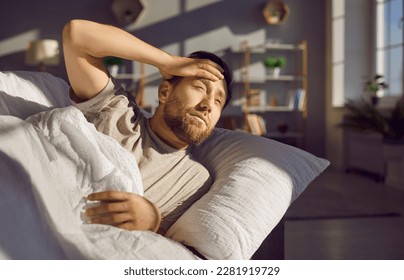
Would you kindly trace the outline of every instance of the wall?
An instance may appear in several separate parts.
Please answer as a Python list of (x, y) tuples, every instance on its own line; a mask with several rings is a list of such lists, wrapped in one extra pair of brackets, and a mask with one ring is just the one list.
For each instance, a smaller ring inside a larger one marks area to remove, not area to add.
[[(136, 24), (124, 27), (142, 39), (158, 47), (166, 49), (173, 53), (182, 55), (197, 49), (204, 49), (215, 51), (231, 44), (235, 44), (242, 39), (263, 32), (266, 38), (277, 38), (286, 43), (296, 43), (302, 40), (307, 40), (309, 48), (308, 55), (308, 93), (307, 150), (319, 156), (325, 156), (325, 21), (325, 0), (285, 0), (292, 11), (288, 20), (283, 26), (268, 26), (262, 16), (261, 10), (267, 1), (263, 0), (143, 0), (146, 8)], [(61, 41), (61, 33), (64, 23), (73, 18), (83, 18), (110, 24), (117, 25), (109, 9), (111, 0), (56, 1), (44, 0), (37, 0), (25, 1), (20, 0), (8, 1), (2, 0), (0, 14), (0, 70), (36, 70), (24, 64), (24, 51), (27, 44), (30, 40), (38, 38), (53, 38)], [(47, 71), (66, 79), (66, 74), (62, 64), (55, 67), (49, 67)]]
[[(30, 40), (47, 38), (56, 39), (61, 43), (61, 33), (64, 25), (70, 18), (84, 18), (109, 23), (113, 23), (113, 18), (109, 10), (110, 1), (106, 0), (65, 1), (37, 0), (24, 1), (22, 0), (1, 0), (0, 5), (0, 70), (38, 70), (33, 66), (26, 66), (24, 62), (24, 52)], [(60, 77), (66, 78), (66, 74), (62, 62), (59, 67), (49, 67), (47, 70)]]
[[(369, 0), (357, 0), (353, 1), (345, 0), (345, 61), (344, 63), (345, 67), (343, 93), (345, 98), (357, 98), (361, 96), (363, 92), (363, 81), (370, 77), (374, 66), (372, 56), (374, 48), (374, 38), (372, 34), (373, 23), (373, 7)], [(326, 107), (326, 156), (335, 168), (340, 169), (345, 169), (346, 151), (347, 152), (343, 130), (337, 127), (339, 123), (341, 123), (344, 111), (342, 107), (333, 107), (331, 103), (332, 97), (332, 89), (331, 82), (332, 77), (331, 70), (332, 66), (331, 61), (331, 48), (332, 44), (331, 27), (331, 0), (328, 0), (326, 9), (327, 19), (327, 60)]]

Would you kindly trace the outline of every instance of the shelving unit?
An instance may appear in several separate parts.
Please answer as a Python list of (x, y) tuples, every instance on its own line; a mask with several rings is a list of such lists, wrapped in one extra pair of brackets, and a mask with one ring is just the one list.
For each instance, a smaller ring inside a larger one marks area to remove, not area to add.
[(287, 106), (272, 106), (268, 105), (266, 106), (249, 106), (248, 108), (248, 112), (251, 113), (255, 113), (271, 111), (276, 112), (290, 112), (295, 111), (294, 109)]
[[(263, 136), (294, 144), (300, 147), (304, 147), (305, 131), (305, 126), (307, 115), (307, 108), (306, 104), (308, 83), (307, 80), (307, 42), (303, 41), (297, 44), (266, 44), (254, 46), (249, 46), (248, 42), (245, 41), (240, 44), (240, 51), (234, 52), (243, 54), (243, 68), (236, 82), (243, 84), (244, 99), (243, 108), (245, 123), (245, 129), (252, 132), (248, 116), (251, 114), (258, 114), (259, 118), (263, 118), (267, 125), (263, 131), (268, 131)], [(265, 56), (276, 56), (288, 56), (288, 63), (289, 67), (285, 70), (285, 74), (275, 77), (265, 73), (252, 73), (250, 68), (253, 62), (254, 57), (259, 57), (262, 61)], [(276, 100), (272, 103), (278, 103), (276, 98), (281, 95), (283, 101), (278, 104), (271, 104), (267, 103), (258, 105), (252, 103), (253, 98), (257, 99), (257, 93), (258, 91), (265, 95), (264, 100)], [(279, 125), (287, 126), (287, 131), (278, 131), (273, 124), (271, 126), (267, 124), (275, 119), (279, 122)], [(282, 93), (275, 95), (271, 94), (271, 88), (276, 88)], [(300, 91), (299, 96), (299, 101), (295, 95)]]

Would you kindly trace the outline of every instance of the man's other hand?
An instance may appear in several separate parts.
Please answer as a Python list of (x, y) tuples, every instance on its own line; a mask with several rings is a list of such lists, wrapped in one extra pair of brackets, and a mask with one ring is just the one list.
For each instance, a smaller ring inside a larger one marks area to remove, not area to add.
[(92, 193), (86, 198), (90, 201), (98, 201), (102, 204), (87, 209), (85, 212), (91, 223), (110, 225), (129, 230), (150, 230), (154, 232), (158, 230), (161, 220), (161, 215), (159, 210), (153, 203), (141, 196), (129, 192), (113, 191), (103, 191), (105, 192)]

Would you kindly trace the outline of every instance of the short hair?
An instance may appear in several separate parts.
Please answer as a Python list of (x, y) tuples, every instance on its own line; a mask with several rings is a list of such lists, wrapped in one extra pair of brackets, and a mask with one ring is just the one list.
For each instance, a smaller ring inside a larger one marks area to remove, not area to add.
[[(226, 100), (224, 105), (223, 108), (227, 106), (231, 99), (232, 95), (232, 89), (234, 84), (233, 75), (231, 70), (229, 66), (218, 56), (210, 52), (204, 51), (196, 51), (187, 56), (190, 58), (199, 59), (208, 59), (214, 62), (220, 66), (224, 71), (222, 74), (223, 74), (225, 83), (226, 83)], [(174, 77), (169, 80), (173, 82), (175, 83), (180, 79), (183, 77), (174, 76)]]

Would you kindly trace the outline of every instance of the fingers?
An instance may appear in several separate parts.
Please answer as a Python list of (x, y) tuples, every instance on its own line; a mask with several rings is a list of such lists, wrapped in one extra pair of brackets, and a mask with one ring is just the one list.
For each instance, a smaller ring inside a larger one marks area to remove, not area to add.
[(131, 215), (128, 213), (115, 213), (117, 214), (109, 215), (101, 215), (94, 217), (90, 218), (90, 222), (96, 224), (101, 224), (114, 226), (112, 225), (120, 225), (125, 223), (129, 221), (131, 221)]
[(87, 199), (91, 201), (100, 201), (104, 202), (113, 201), (124, 201), (129, 199), (131, 195), (132, 196), (136, 196), (135, 194), (131, 193), (124, 192), (118, 191), (102, 191), (104, 192), (93, 193), (87, 196)]
[(205, 64), (211, 66), (217, 70), (218, 70), (220, 74), (224, 72), (224, 69), (218, 64), (208, 59), (201, 59)]
[(148, 230), (157, 231), (161, 220), (160, 210), (152, 203), (143, 197), (131, 193), (116, 191), (105, 191), (103, 192), (95, 193), (88, 195), (88, 200), (94, 201), (92, 200), (100, 201), (102, 204), (86, 209), (85, 214), (91, 223), (110, 225), (130, 230)]
[(93, 217), (97, 215), (100, 215), (108, 213), (119, 212), (127, 212), (129, 208), (128, 204), (126, 203), (108, 203), (101, 205), (86, 209), (85, 213), (87, 217)]
[(217, 64), (212, 61), (207, 59), (202, 59), (204, 60), (199, 60), (198, 65), (199, 71), (197, 71), (196, 76), (214, 81), (225, 79), (222, 73), (223, 72), (225, 71)]
[(120, 228), (122, 229), (129, 230), (133, 230), (133, 224), (129, 222), (124, 222), (126, 223), (122, 223), (119, 225), (116, 226)]
[(125, 202), (125, 203), (120, 202), (118, 203), (110, 203), (95, 207), (87, 209), (85, 213), (88, 218), (89, 223), (96, 224), (101, 224), (113, 226), (128, 230), (150, 230), (156, 232), (159, 227), (161, 219), (159, 215), (155, 218), (150, 216), (150, 213), (141, 213), (135, 214), (138, 212), (136, 210), (134, 213), (129, 204)]
[(127, 213), (129, 207), (127, 203), (120, 202), (118, 203), (109, 203), (94, 207), (86, 209), (85, 214), (89, 219), (90, 222), (99, 224), (114, 225), (120, 224), (131, 220), (132, 216), (128, 211)]
[(214, 81), (216, 81), (224, 79), (223, 73), (224, 71), (221, 66), (214, 62), (208, 59), (190, 58), (176, 56), (172, 56), (172, 61), (168, 64), (164, 65), (159, 69), (164, 78), (168, 78), (173, 76), (192, 77), (198, 77)]
[(87, 199), (94, 202), (94, 200), (104, 202), (103, 204), (89, 208), (85, 210), (85, 214), (89, 219), (91, 223), (97, 223), (110, 225), (114, 225), (122, 223), (130, 220), (132, 216), (128, 213), (130, 206), (127, 201), (132, 194), (127, 193), (118, 191), (103, 191), (105, 192), (94, 193), (90, 194)]

